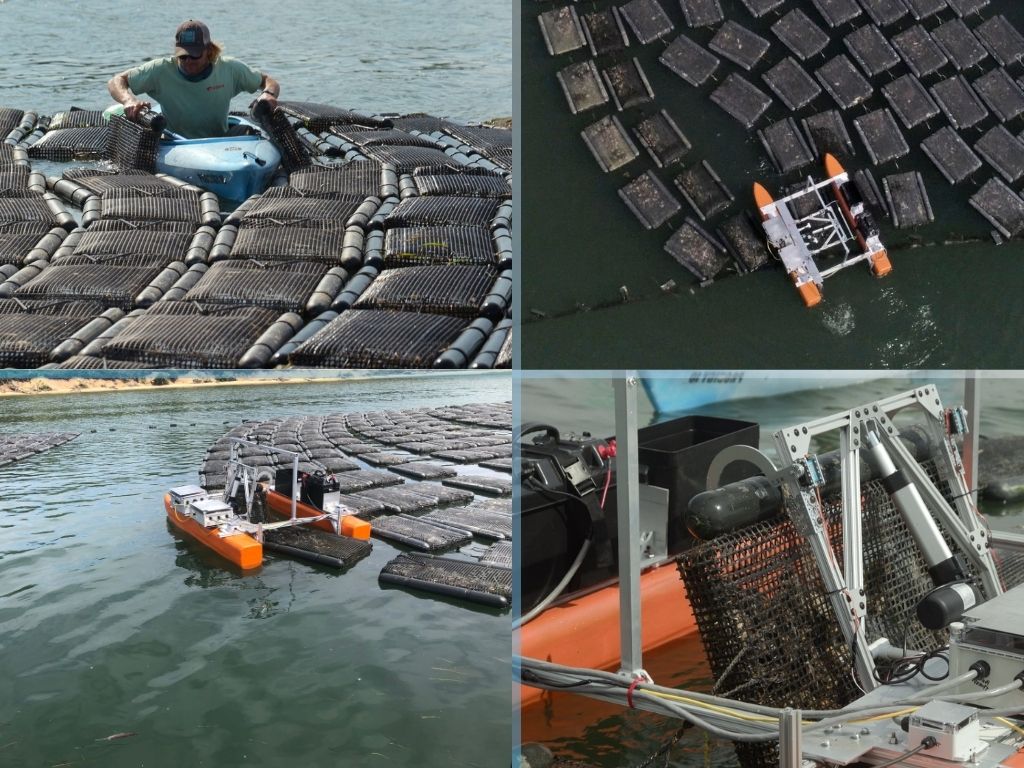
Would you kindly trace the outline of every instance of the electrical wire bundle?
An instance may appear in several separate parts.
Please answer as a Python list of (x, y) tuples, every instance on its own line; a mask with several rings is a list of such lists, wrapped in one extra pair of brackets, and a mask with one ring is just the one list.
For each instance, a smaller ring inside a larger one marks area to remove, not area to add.
[[(920, 674), (924, 678), (933, 682), (938, 682), (948, 677), (949, 669), (948, 645), (925, 653), (905, 656), (892, 660), (877, 659), (873, 674), (876, 681), (884, 685), (889, 685), (905, 683)], [(944, 674), (936, 676), (926, 671), (925, 666), (932, 659), (941, 659), (946, 665), (946, 670)]]
[[(629, 680), (618, 674), (597, 670), (574, 668), (534, 659), (515, 656), (514, 667), (521, 683), (549, 690), (574, 692), (594, 698), (685, 720), (717, 737), (743, 743), (766, 743), (779, 741), (784, 713), (794, 710), (754, 704), (705, 693), (665, 687), (639, 679)], [(870, 722), (908, 715), (941, 694), (942, 700), (960, 703), (972, 703), (999, 696), (1022, 687), (1024, 679), (1015, 678), (1008, 683), (977, 693), (957, 695), (945, 693), (980, 676), (979, 669), (973, 668), (957, 677), (913, 691), (884, 705), (854, 704), (841, 709), (799, 711), (802, 731), (818, 730), (831, 726)], [(1012, 710), (987, 710), (984, 716), (998, 719), (1013, 730), (1022, 730), (1004, 717), (1017, 715), (1019, 707)]]

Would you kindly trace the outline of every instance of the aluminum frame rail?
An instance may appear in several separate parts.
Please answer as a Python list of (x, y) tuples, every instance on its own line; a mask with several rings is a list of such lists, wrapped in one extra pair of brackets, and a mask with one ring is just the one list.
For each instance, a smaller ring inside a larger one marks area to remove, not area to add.
[[(297, 514), (297, 503), (294, 491), (298, 486), (298, 470), (300, 455), (294, 452), (241, 438), (231, 437), (229, 441), (229, 458), (227, 464), (223, 501), (230, 504), (240, 488), (243, 492), (246, 504), (246, 513), (242, 522), (232, 523), (236, 528), (251, 533), (255, 533), (259, 542), (263, 541), (262, 531), (312, 523), (325, 519), (330, 519), (336, 533), (340, 532), (340, 519), (344, 511), (340, 510), (336, 516), (325, 512), (319, 515), (299, 518)], [(290, 517), (285, 520), (272, 523), (261, 523), (253, 524), (249, 520), (252, 510), (252, 503), (259, 475), (266, 469), (246, 464), (239, 459), (239, 451), (244, 446), (256, 447), (268, 453), (273, 453), (285, 456), (291, 459), (292, 467), (292, 491), (290, 495)]]
[(634, 371), (628, 377), (614, 379), (617, 453), (616, 460), (618, 528), (620, 664), (619, 674), (631, 680), (640, 679), (650, 682), (651, 678), (643, 668), (642, 657), (640, 580), (641, 576), (640, 539), (640, 516), (637, 408), (637, 392), (640, 382)]
[[(987, 598), (1002, 593), (986, 530), (975, 511), (964, 476), (964, 464), (945, 427), (946, 414), (934, 385), (927, 385), (820, 419), (779, 430), (772, 435), (779, 454), (791, 465), (799, 465), (809, 455), (812, 438), (838, 430), (840, 441), (844, 541), (842, 569), (836, 561), (825, 529), (821, 505), (814, 489), (799, 481), (802, 472), (780, 472), (784, 497), (793, 522), (810, 543), (845, 640), (855, 648), (854, 662), (859, 682), (867, 690), (875, 689), (874, 662), (863, 630), (868, 609), (865, 601), (862, 544), (862, 514), (860, 490), (860, 451), (869, 430), (876, 432), (897, 467), (918, 488), (926, 506), (976, 568)], [(891, 419), (897, 412), (911, 408), (925, 416), (924, 427), (936, 448), (935, 458), (939, 477), (949, 483), (953, 491), (953, 506), (949, 504), (899, 439), (899, 432)]]

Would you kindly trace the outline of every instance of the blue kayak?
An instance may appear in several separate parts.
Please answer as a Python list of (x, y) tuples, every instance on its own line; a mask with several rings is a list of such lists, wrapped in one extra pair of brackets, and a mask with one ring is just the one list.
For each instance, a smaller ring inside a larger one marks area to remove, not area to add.
[[(281, 162), (281, 153), (256, 123), (233, 115), (228, 118), (229, 126), (245, 125), (260, 133), (252, 135), (189, 139), (165, 129), (159, 142), (156, 159), (156, 170), (213, 192), (226, 201), (237, 203), (265, 190)], [(107, 116), (124, 112), (120, 104), (106, 110)], [(153, 112), (159, 112), (159, 105), (154, 105)]]
[[(187, 139), (166, 131), (159, 144), (156, 159), (156, 171), (171, 175), (213, 192), (222, 198), (234, 202), (241, 202), (253, 195), (265, 190), (281, 161), (281, 153), (263, 134), (195, 139)], [(248, 121), (232, 116), (228, 124), (247, 124), (259, 129)]]
[(674, 372), (669, 376), (662, 376), (657, 372), (641, 372), (641, 382), (655, 411), (660, 414), (684, 413), (689, 410), (713, 403), (782, 395), (810, 390), (847, 386), (864, 380), (863, 375), (843, 373), (801, 376), (793, 376), (786, 373), (763, 371), (691, 371), (687, 372)]

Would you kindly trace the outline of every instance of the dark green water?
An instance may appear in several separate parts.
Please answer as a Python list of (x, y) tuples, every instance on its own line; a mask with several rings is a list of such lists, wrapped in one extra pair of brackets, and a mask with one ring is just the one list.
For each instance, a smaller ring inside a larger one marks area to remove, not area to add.
[[(918, 147), (919, 142), (946, 123), (942, 115), (906, 133), (911, 155), (872, 171), (879, 183), (885, 174), (921, 170), (937, 222), (915, 230), (897, 230), (883, 221), (883, 240), (892, 248), (893, 274), (879, 281), (860, 264), (826, 280), (823, 305), (807, 311), (779, 267), (741, 277), (726, 273), (708, 288), (698, 288), (692, 276), (661, 248), (691, 210), (687, 207), (655, 232), (645, 231), (615, 191), (650, 169), (670, 187), (681, 166), (658, 171), (641, 146), (641, 157), (613, 173), (603, 174), (579, 135), (581, 130), (615, 108), (610, 105), (572, 116), (555, 75), (558, 69), (591, 56), (586, 48), (552, 58), (545, 49), (536, 16), (552, 4), (522, 3), (522, 168), (527, 192), (523, 199), (523, 368), (697, 368), (710, 367), (783, 368), (1017, 368), (1024, 357), (1017, 298), (1024, 287), (1019, 240), (996, 247), (988, 237), (991, 226), (966, 203), (969, 195), (995, 171), (985, 165), (969, 183), (951, 188)], [(750, 74), (723, 59), (713, 81), (694, 89), (656, 60), (666, 43), (631, 44), (626, 55), (638, 58), (655, 92), (655, 103), (617, 114), (628, 129), (656, 109), (665, 108), (692, 142), (686, 166), (707, 158), (737, 198), (730, 212), (752, 208), (751, 183), (762, 180), (770, 190), (801, 176), (780, 177), (771, 166), (759, 140), (707, 98), (729, 72), (738, 72), (766, 91), (761, 74), (788, 52), (768, 29), (778, 15), (755, 21), (737, 0), (721, 0), (727, 15), (772, 41), (769, 54)], [(869, 159), (854, 129), (852, 118), (888, 105), (879, 90), (867, 102), (843, 114), (858, 154), (846, 163), (850, 171), (866, 166)], [(705, 46), (714, 32), (685, 28), (678, 2), (661, 2), (677, 26), (666, 42), (684, 31)], [(983, 18), (1002, 13), (1024, 30), (1024, 6), (1010, 0), (993, 0)], [(845, 49), (840, 39), (855, 27), (846, 24), (825, 52), (804, 65), (811, 70)], [(792, 117), (798, 119), (836, 106), (825, 93)], [(756, 128), (792, 115), (777, 99)], [(991, 115), (979, 128), (960, 132), (970, 145), (997, 122)], [(580, 14), (611, 5), (600, 0), (575, 4)], [(906, 71), (903, 64), (874, 81), (878, 88)], [(821, 22), (810, 2), (788, 2), (783, 10), (801, 7)], [(954, 72), (949, 66), (922, 81), (927, 87)], [(954, 16), (948, 11), (924, 23), (929, 30)], [(666, 295), (659, 287), (673, 279), (679, 290)], [(1006, 125), (1016, 135), (1024, 126), (1020, 118)], [(622, 303), (619, 287), (628, 287), (629, 303)], [(983, 72), (978, 68), (966, 76), (972, 81)], [(1009, 70), (1015, 78), (1022, 74), (1017, 64)], [(963, 239), (971, 244), (940, 245)]]
[[(578, 696), (562, 695), (548, 707), (528, 709), (523, 716), (523, 739), (544, 743), (559, 757), (596, 768), (623, 768), (640, 764), (676, 733), (681, 721), (591, 701)], [(842, 385), (762, 398), (752, 398), (702, 406), (687, 413), (755, 421), (760, 423), (761, 449), (774, 457), (771, 435), (776, 430), (896, 394), (926, 383), (936, 384), (945, 407), (963, 403), (963, 382), (942, 373), (936, 374), (897, 375), (886, 379), (847, 375), (840, 379)], [(610, 378), (551, 377), (529, 377), (522, 382), (522, 420), (554, 424), (563, 432), (588, 430), (597, 435), (609, 435), (615, 432), (614, 391)], [(1024, 435), (1024, 379), (993, 376), (980, 381), (981, 435), (988, 437)], [(708, 691), (714, 682), (706, 665), (699, 640), (694, 637), (644, 655), (644, 666), (660, 684)], [(713, 739), (708, 742), (702, 732), (692, 728), (672, 750), (667, 764), (663, 757), (653, 764), (693, 768), (710, 764), (717, 768), (734, 768), (738, 763), (730, 744)], [(982, 505), (992, 529), (1020, 532), (1024, 526), (1024, 506)], [(638, 398), (638, 421), (641, 426), (673, 417), (655, 414), (642, 393)], [(984, 448), (980, 460), (984, 466)]]
[[(167, 487), (195, 482), (205, 448), (242, 419), (510, 400), (511, 376), (490, 374), (303, 384), (3, 398), (0, 404), (0, 427), (6, 432), (75, 431), (83, 434), (66, 445), (0, 469), (0, 723), (0, 766), (339, 766), (507, 766), (511, 731), (508, 615), (378, 586), (377, 573), (399, 550), (375, 539), (372, 554), (345, 574), (272, 556), (254, 576), (233, 573), (216, 557), (170, 532), (161, 500)], [(125, 731), (136, 735), (111, 741), (105, 737)]]
[[(73, 13), (62, 0), (6, 0), (0, 3), (0, 105), (51, 114), (72, 106), (100, 109), (111, 103), (105, 82), (114, 74), (151, 58), (171, 55), (174, 31), (183, 20), (199, 15), (210, 28), (214, 40), (224, 43), (227, 53), (271, 74), (281, 83), (283, 99), (314, 101), (371, 112), (424, 112), (469, 121), (513, 114), (512, 24), (514, 11), (510, 4), (452, 0), (349, 0), (342, 5), (328, 0), (296, 0), (285, 7), (270, 0), (249, 0), (245, 3), (192, 3), (176, 0), (158, 3), (106, 0), (74, 5)], [(231, 103), (233, 108), (244, 109), (254, 95), (242, 94)]]

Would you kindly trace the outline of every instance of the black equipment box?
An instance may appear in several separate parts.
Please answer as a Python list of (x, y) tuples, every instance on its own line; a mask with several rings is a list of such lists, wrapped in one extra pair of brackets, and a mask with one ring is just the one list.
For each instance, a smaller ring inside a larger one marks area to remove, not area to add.
[[(340, 486), (335, 476), (319, 472), (311, 474), (304, 472), (299, 472), (298, 479), (301, 490), (299, 500), (321, 510), (323, 509), (323, 501), (325, 493), (339, 490)], [(277, 469), (275, 473), (275, 491), (284, 495), (291, 497), (293, 492), (292, 477), (292, 467)]]
[[(521, 611), (525, 613), (553, 589), (569, 570), (586, 539), (594, 532), (594, 541), (578, 572), (565, 589), (563, 595), (589, 589), (617, 578), (617, 506), (614, 459), (604, 458), (610, 442), (587, 435), (562, 437), (555, 428), (539, 425), (523, 426), (519, 440), (522, 470), (521, 490)], [(682, 520), (691, 497), (705, 490), (706, 475), (712, 459), (724, 448), (734, 445), (759, 446), (759, 424), (751, 422), (705, 416), (686, 416), (638, 430), (638, 453), (641, 481), (669, 491), (667, 537), (669, 556), (685, 550), (692, 542)], [(751, 476), (752, 466), (738, 461), (725, 469), (722, 482), (731, 482)], [(541, 430), (543, 437), (526, 437)], [(595, 516), (604, 518), (595, 526)]]

